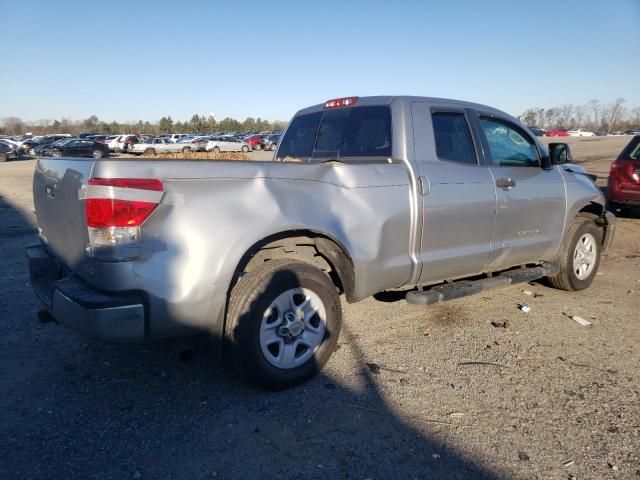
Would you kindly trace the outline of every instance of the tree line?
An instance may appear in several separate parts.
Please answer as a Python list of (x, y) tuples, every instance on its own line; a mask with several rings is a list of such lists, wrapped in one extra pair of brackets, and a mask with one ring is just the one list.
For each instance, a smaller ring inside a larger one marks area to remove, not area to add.
[(217, 131), (264, 131), (283, 130), (286, 126), (286, 122), (278, 121), (270, 121), (259, 118), (248, 117), (242, 122), (229, 117), (218, 122), (214, 117), (194, 114), (189, 121), (175, 121), (169, 116), (164, 116), (157, 122), (141, 121), (130, 123), (113, 121), (109, 122), (100, 120), (95, 114), (84, 120), (74, 121), (69, 119), (53, 120), (44, 119), (32, 122), (28, 122), (16, 117), (10, 117), (4, 118), (0, 127), (0, 134), (7, 134), (18, 135), (30, 132), (36, 135), (41, 135), (57, 133), (67, 133), (76, 135), (84, 132), (113, 134), (130, 133), (155, 134), (176, 133), (207, 133)]
[(595, 131), (601, 130), (612, 131), (640, 130), (640, 107), (627, 108), (625, 98), (619, 97), (612, 102), (604, 103), (597, 99), (593, 99), (582, 105), (566, 104), (546, 109), (537, 107), (527, 109), (519, 117), (524, 124), (546, 129), (555, 128), (571, 129), (576, 128), (584, 128)]

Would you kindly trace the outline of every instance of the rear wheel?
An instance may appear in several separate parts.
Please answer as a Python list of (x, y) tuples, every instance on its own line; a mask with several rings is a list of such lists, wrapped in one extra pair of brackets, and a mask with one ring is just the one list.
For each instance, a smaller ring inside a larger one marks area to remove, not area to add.
[(237, 369), (254, 383), (269, 389), (282, 389), (298, 384), (310, 378), (321, 370), (335, 349), (341, 326), (341, 307), (338, 292), (329, 276), (314, 266), (296, 260), (279, 259), (270, 261), (247, 273), (238, 281), (230, 297), (226, 328), (226, 337), (230, 345), (229, 353)]
[(220, 148), (218, 146), (214, 146), (216, 147), (213, 147), (212, 152), (217, 155), (218, 154), (220, 153)]
[(155, 155), (156, 153), (155, 149), (151, 148), (147, 148), (144, 152), (145, 155)]
[(0, 162), (4, 162), (8, 159), (6, 154), (1, 152), (0, 153)]
[(185, 154), (189, 153), (191, 150), (191, 148), (189, 147), (183, 147), (182, 149), (182, 153)]
[(249, 147), (245, 145), (244, 147), (243, 145), (241, 151), (244, 153), (248, 153), (249, 151)]
[(62, 156), (60, 151), (58, 150), (53, 150), (51, 154), (52, 157), (58, 158)]
[(92, 152), (92, 157), (98, 159), (103, 157), (103, 152), (97, 149)]
[(549, 282), (556, 288), (571, 291), (582, 290), (590, 286), (596, 275), (599, 266), (602, 242), (602, 231), (591, 218), (577, 217), (567, 233), (560, 258), (559, 273), (553, 277), (549, 277)]

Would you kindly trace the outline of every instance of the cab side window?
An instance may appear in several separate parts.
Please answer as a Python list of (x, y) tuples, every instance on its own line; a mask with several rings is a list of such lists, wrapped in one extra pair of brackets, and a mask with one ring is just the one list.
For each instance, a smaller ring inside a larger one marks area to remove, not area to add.
[(450, 161), (473, 165), (477, 164), (476, 156), (471, 135), (464, 113), (458, 112), (433, 112), (432, 119), (436, 148), (436, 155), (441, 160)]
[(522, 167), (540, 167), (540, 161), (535, 143), (522, 129), (509, 122), (489, 117), (480, 117), (480, 121), (490, 149), (492, 165), (499, 166)]

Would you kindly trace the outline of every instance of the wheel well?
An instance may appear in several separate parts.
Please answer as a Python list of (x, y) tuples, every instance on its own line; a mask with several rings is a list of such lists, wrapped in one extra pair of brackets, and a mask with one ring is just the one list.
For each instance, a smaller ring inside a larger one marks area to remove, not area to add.
[(594, 219), (602, 217), (604, 213), (604, 207), (597, 203), (592, 202), (582, 207), (578, 214), (578, 215)]
[(268, 237), (255, 244), (244, 254), (236, 270), (231, 289), (242, 275), (256, 268), (260, 265), (271, 260), (283, 258), (296, 259), (313, 265), (327, 273), (341, 293), (344, 293), (348, 302), (353, 297), (354, 285), (354, 272), (352, 260), (341, 245), (326, 236), (305, 230), (285, 232)]

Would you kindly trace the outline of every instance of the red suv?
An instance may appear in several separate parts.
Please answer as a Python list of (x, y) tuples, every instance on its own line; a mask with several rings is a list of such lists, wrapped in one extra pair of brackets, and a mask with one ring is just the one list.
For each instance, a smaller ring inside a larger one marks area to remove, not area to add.
[(640, 206), (640, 135), (636, 135), (629, 143), (611, 166), (608, 182), (608, 198), (613, 208), (621, 209), (626, 206)]

